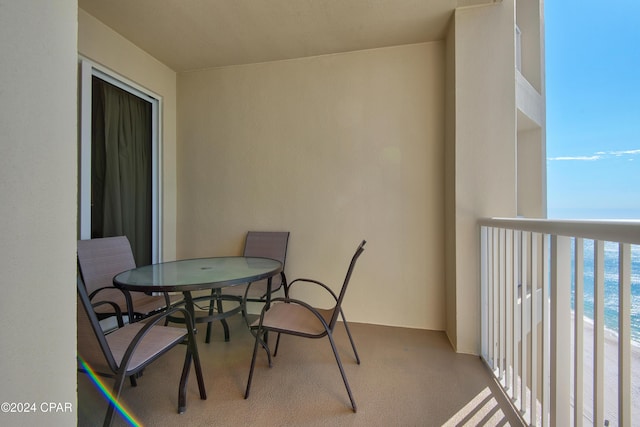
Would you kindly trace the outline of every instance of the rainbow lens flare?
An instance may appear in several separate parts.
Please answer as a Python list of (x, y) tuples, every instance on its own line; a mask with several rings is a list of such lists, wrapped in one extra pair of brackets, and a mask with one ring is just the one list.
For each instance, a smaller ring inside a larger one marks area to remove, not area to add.
[(117, 401), (107, 387), (100, 378), (82, 358), (78, 356), (78, 359), (82, 367), (88, 375), (91, 380), (110, 403), (114, 405), (116, 411), (120, 413), (125, 420), (132, 426), (139, 427), (141, 426), (140, 422), (133, 417), (122, 404)]

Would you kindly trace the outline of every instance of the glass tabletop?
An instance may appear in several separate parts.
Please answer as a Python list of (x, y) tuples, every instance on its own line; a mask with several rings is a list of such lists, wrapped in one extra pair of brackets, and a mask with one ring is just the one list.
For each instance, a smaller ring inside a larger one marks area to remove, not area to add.
[(140, 267), (120, 273), (114, 277), (114, 285), (123, 289), (149, 292), (162, 291), (190, 291), (217, 288), (256, 281), (274, 276), (282, 271), (282, 262), (273, 259), (252, 257), (216, 257), (214, 258), (205, 258), (181, 260), (161, 263)]

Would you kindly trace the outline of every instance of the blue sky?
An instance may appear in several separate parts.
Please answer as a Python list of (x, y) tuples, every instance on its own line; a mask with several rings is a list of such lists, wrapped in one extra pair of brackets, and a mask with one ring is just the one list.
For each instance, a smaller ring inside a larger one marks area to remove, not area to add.
[(607, 1), (583, 0), (551, 0), (545, 2), (546, 88), (547, 110), (547, 153), (548, 217), (553, 218), (640, 218), (640, 0)]

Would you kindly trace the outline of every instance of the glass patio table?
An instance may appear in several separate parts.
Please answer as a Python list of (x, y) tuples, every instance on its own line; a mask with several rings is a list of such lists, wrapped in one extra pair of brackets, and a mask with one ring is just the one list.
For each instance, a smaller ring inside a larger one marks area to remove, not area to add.
[[(240, 311), (244, 307), (245, 301), (239, 300), (240, 305), (228, 311), (213, 313), (211, 307), (207, 315), (195, 316), (195, 308), (194, 301), (204, 298), (209, 299), (213, 297), (202, 297), (194, 298), (191, 292), (206, 290), (218, 291), (224, 287), (252, 282), (268, 278), (268, 295), (270, 294), (272, 277), (278, 274), (282, 274), (283, 266), (280, 261), (267, 258), (235, 256), (231, 257), (221, 257), (190, 259), (159, 263), (140, 267), (117, 274), (113, 280), (114, 286), (127, 291), (158, 292), (183, 292), (185, 306), (195, 323), (210, 323), (216, 320), (221, 320), (225, 329), (225, 338), (228, 342), (228, 327), (224, 319)], [(173, 321), (185, 320), (172, 318)]]

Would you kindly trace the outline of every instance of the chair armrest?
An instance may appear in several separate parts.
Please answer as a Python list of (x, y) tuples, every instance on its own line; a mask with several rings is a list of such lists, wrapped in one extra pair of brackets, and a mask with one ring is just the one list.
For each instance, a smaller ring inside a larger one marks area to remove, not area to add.
[(120, 328), (124, 326), (124, 322), (123, 320), (122, 313), (119, 306), (115, 303), (111, 301), (99, 301), (91, 304), (94, 309), (99, 306), (104, 305), (108, 305), (112, 307), (117, 318), (118, 327), (120, 327)]
[(334, 291), (329, 288), (328, 286), (321, 282), (313, 279), (299, 278), (289, 283), (289, 290), (291, 289), (292, 285), (296, 283), (297, 282), (312, 283), (313, 284), (318, 285), (323, 288), (332, 295), (335, 301), (337, 302), (338, 298)]
[(129, 298), (128, 292), (120, 288), (113, 286), (105, 286), (107, 287), (102, 287), (95, 290), (88, 295), (89, 299), (92, 300), (102, 291), (105, 290), (117, 290), (121, 292), (125, 298)]
[(127, 308), (127, 314), (129, 318), (129, 322), (133, 322), (134, 316), (133, 305), (131, 296), (129, 292), (123, 289), (113, 286), (114, 287), (108, 286), (110, 287), (105, 287), (99, 288), (92, 292), (89, 296), (89, 300), (92, 300), (101, 290), (115, 289), (119, 291), (123, 294)]

